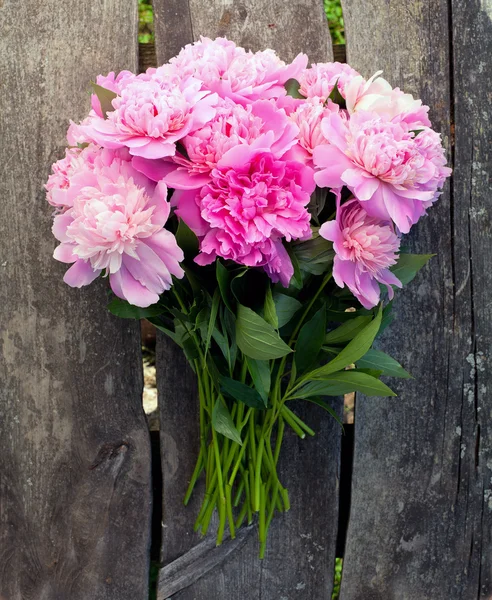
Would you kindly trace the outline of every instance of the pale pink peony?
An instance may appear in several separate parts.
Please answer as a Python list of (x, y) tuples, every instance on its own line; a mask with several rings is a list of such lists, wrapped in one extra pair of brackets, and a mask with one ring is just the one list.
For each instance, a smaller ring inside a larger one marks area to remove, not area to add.
[(226, 153), (212, 172), (212, 180), (200, 190), (176, 191), (177, 214), (200, 238), (200, 253), (195, 262), (204, 265), (212, 262), (219, 256), (250, 267), (263, 267), (274, 281), (280, 280), (284, 286), (288, 285), (293, 273), (293, 268), (289, 257), (282, 244), (282, 240), (307, 239), (311, 236), (310, 216), (306, 208), (315, 186), (311, 169), (300, 163), (278, 159), (269, 151), (242, 145), (233, 148)]
[[(96, 84), (119, 95), (126, 86), (139, 78), (140, 77), (131, 72), (124, 70), (117, 74), (116, 76), (114, 72), (110, 72), (107, 76), (98, 75), (96, 79)], [(96, 115), (102, 118), (106, 117), (105, 116), (102, 111), (99, 99), (97, 95), (94, 92), (91, 96), (91, 102), (92, 108)]]
[(363, 306), (368, 309), (378, 304), (380, 297), (379, 283), (386, 285), (390, 300), (393, 296), (392, 285), (402, 287), (401, 282), (388, 268), (396, 264), (400, 241), (389, 221), (381, 221), (368, 215), (361, 204), (356, 200), (351, 200), (337, 208), (337, 215), (335, 220), (324, 223), (319, 230), (319, 234), (326, 239), (333, 242), (335, 253), (333, 272), (334, 279), (338, 286), (342, 288), (346, 285)]
[(411, 130), (406, 122), (372, 113), (357, 112), (348, 119), (337, 113), (330, 113), (322, 122), (322, 131), (329, 143), (315, 148), (313, 156), (315, 165), (320, 169), (314, 176), (319, 187), (341, 188), (345, 184), (363, 204), (367, 213), (380, 219), (392, 219), (402, 233), (407, 233), (412, 225), (425, 213), (425, 209), (439, 196), (439, 189), (452, 171), (445, 166), (444, 151), (440, 142), (440, 136), (428, 128), (418, 131)]
[(345, 89), (347, 109), (350, 114), (362, 111), (371, 111), (391, 119), (396, 117), (406, 122), (413, 128), (421, 126), (431, 127), (428, 115), (429, 107), (422, 104), (420, 99), (415, 100), (411, 94), (404, 93), (398, 88), (393, 89), (387, 81), (378, 75), (383, 71), (379, 71), (367, 81), (361, 76), (354, 77), (348, 84)]
[(322, 119), (332, 112), (338, 112), (339, 107), (329, 100), (327, 105), (320, 97), (313, 97), (304, 101), (290, 114), (290, 118), (299, 128), (298, 138), (300, 147), (306, 151), (306, 160), (310, 160), (314, 150), (318, 145), (328, 143), (322, 132), (321, 125)]
[(299, 78), (300, 88), (299, 90), (302, 95), (308, 98), (321, 98), (324, 102), (328, 98), (338, 81), (338, 88), (342, 96), (345, 97), (345, 91), (348, 84), (353, 78), (360, 74), (347, 64), (336, 62), (330, 63), (320, 63), (314, 64), (309, 68), (304, 70)]
[[(91, 283), (104, 269), (109, 277), (111, 287), (116, 295), (137, 306), (144, 307), (157, 302), (160, 294), (172, 286), (172, 275), (180, 278), (185, 274), (178, 263), (183, 259), (183, 254), (172, 233), (163, 228), (169, 216), (170, 206), (167, 200), (167, 189), (164, 183), (154, 184), (131, 166), (131, 162), (120, 157), (118, 153), (110, 150), (89, 148), (97, 155), (91, 156), (92, 164), (71, 164), (68, 179), (72, 205), (63, 213), (54, 217), (53, 234), (62, 243), (55, 249), (54, 257), (62, 262), (73, 264), (65, 274), (64, 281), (73, 287), (80, 287)], [(73, 190), (71, 184), (79, 178), (84, 182)], [(79, 160), (87, 153), (88, 148), (80, 152)]]
[(185, 46), (177, 56), (170, 61), (183, 76), (190, 75), (204, 82), (204, 87), (224, 98), (228, 97), (239, 103), (244, 104), (257, 99), (276, 98), (286, 94), (284, 83), (291, 78), (296, 78), (307, 65), (308, 57), (300, 53), (291, 64), (286, 64), (278, 58), (274, 51), (269, 49), (254, 53), (238, 46), (225, 38), (210, 39), (202, 36), (200, 41)]
[(46, 197), (47, 201), (53, 206), (60, 210), (73, 206), (73, 201), (79, 191), (85, 184), (83, 172), (91, 172), (94, 168), (94, 161), (101, 151), (99, 147), (91, 145), (83, 149), (79, 148), (67, 148), (65, 152), (65, 157), (56, 162), (52, 166), (52, 173), (49, 177), (45, 187), (47, 192)]
[(185, 137), (181, 142), (187, 157), (178, 152), (173, 158), (173, 162), (165, 161), (152, 161), (136, 156), (133, 162), (134, 166), (154, 181), (164, 180), (167, 185), (175, 189), (196, 189), (210, 181), (212, 171), (227, 151), (240, 144), (247, 144), (254, 148), (267, 148), (277, 157), (281, 157), (297, 144), (298, 127), (288, 119), (284, 111), (276, 108), (275, 104), (267, 100), (255, 101), (246, 107), (236, 104), (231, 99), (223, 99), (217, 106), (217, 112), (214, 118), (203, 127)]
[(159, 75), (157, 71), (151, 76), (138, 77), (123, 87), (119, 96), (111, 101), (115, 110), (108, 112), (107, 119), (96, 116), (92, 117), (89, 124), (82, 128), (88, 137), (105, 147), (114, 149), (124, 147), (128, 147), (132, 155), (155, 159), (170, 156), (175, 153), (175, 143), (190, 132), (201, 127), (216, 115), (214, 105), (217, 101), (217, 96), (201, 89), (203, 83), (190, 77), (183, 80)]

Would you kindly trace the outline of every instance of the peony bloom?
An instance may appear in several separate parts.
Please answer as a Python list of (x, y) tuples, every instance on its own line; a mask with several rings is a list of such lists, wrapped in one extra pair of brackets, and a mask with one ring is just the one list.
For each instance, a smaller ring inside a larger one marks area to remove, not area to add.
[(348, 84), (345, 89), (347, 109), (350, 114), (360, 111), (371, 111), (391, 119), (396, 117), (406, 122), (412, 127), (424, 126), (431, 127), (427, 114), (430, 108), (422, 104), (422, 100), (415, 100), (411, 94), (406, 94), (398, 88), (393, 89), (387, 81), (379, 76), (382, 71), (379, 71), (367, 81), (361, 76), (354, 77)]
[(392, 219), (402, 233), (407, 233), (412, 225), (425, 213), (425, 209), (438, 197), (440, 187), (452, 171), (445, 167), (444, 151), (441, 145), (439, 135), (426, 127), (421, 131), (411, 130), (406, 122), (372, 113), (356, 112), (349, 120), (339, 113), (330, 113), (322, 122), (322, 132), (329, 143), (315, 148), (313, 156), (315, 165), (320, 169), (314, 176), (319, 187), (341, 188), (345, 184), (363, 204), (367, 213), (380, 219)]
[(280, 280), (287, 287), (294, 271), (290, 259), (282, 244), (282, 240), (306, 239), (311, 236), (310, 217), (306, 207), (315, 186), (311, 169), (301, 163), (278, 159), (269, 151), (241, 144), (228, 151), (213, 170), (211, 181), (201, 189), (175, 193), (174, 199), (178, 207), (177, 213), (200, 239), (200, 253), (196, 260), (198, 264), (205, 265), (211, 263), (219, 256), (250, 267), (263, 267), (274, 281)]
[[(110, 72), (107, 76), (98, 75), (96, 79), (96, 84), (119, 95), (125, 87), (139, 78), (139, 76), (137, 76), (131, 72), (126, 70), (121, 72), (116, 76), (114, 72)], [(91, 94), (91, 102), (92, 108), (96, 115), (102, 118), (106, 117), (105, 116), (102, 111), (99, 99), (96, 94)]]
[(345, 99), (346, 88), (350, 81), (360, 74), (347, 64), (336, 62), (331, 63), (322, 63), (314, 64), (309, 68), (304, 70), (299, 78), (300, 87), (299, 92), (304, 96), (308, 98), (319, 98), (325, 102), (328, 98), (337, 82), (340, 93)]
[[(167, 189), (164, 183), (154, 184), (132, 167), (130, 162), (111, 150), (89, 147), (79, 152), (79, 163), (72, 162), (67, 177), (71, 206), (63, 213), (54, 217), (53, 234), (62, 243), (55, 249), (54, 257), (60, 261), (73, 264), (65, 274), (64, 281), (74, 288), (89, 284), (104, 270), (109, 277), (111, 288), (116, 295), (137, 306), (144, 307), (157, 302), (161, 293), (172, 286), (172, 275), (180, 278), (185, 274), (178, 263), (183, 259), (183, 254), (172, 233), (164, 229), (170, 210), (167, 200)], [(90, 149), (92, 162), (85, 165), (83, 159)], [(54, 184), (49, 193), (53, 194)], [(66, 181), (59, 181), (66, 186)]]
[(65, 157), (52, 165), (52, 173), (49, 177), (45, 187), (47, 192), (46, 198), (49, 203), (60, 211), (72, 206), (74, 199), (80, 190), (85, 184), (84, 173), (93, 171), (96, 158), (101, 155), (101, 150), (96, 146), (90, 145), (84, 149), (76, 148), (67, 148), (65, 152)]
[(400, 241), (390, 222), (381, 221), (368, 215), (361, 203), (354, 199), (338, 207), (336, 220), (324, 223), (319, 230), (319, 234), (326, 239), (333, 242), (335, 253), (333, 272), (334, 279), (338, 286), (342, 288), (346, 285), (363, 306), (368, 309), (378, 304), (380, 296), (379, 282), (386, 285), (390, 299), (394, 296), (392, 286), (403, 287), (398, 279), (388, 268), (396, 264)]
[(172, 161), (153, 161), (137, 157), (133, 160), (134, 166), (154, 181), (164, 180), (169, 187), (176, 189), (196, 189), (210, 181), (212, 171), (227, 151), (241, 144), (248, 144), (254, 147), (269, 148), (271, 152), (277, 156), (282, 156), (297, 144), (298, 127), (288, 119), (284, 111), (276, 108), (272, 102), (267, 100), (256, 101), (246, 107), (236, 104), (228, 98), (219, 103), (215, 117), (200, 129), (186, 136), (181, 142), (187, 157), (177, 152)]
[(270, 49), (254, 53), (238, 46), (225, 38), (210, 39), (202, 36), (200, 41), (185, 46), (175, 58), (171, 59), (171, 63), (183, 76), (190, 75), (204, 82), (204, 88), (217, 93), (223, 98), (230, 98), (236, 102), (245, 105), (250, 102), (258, 99), (277, 98), (286, 94), (284, 83), (291, 78), (296, 78), (307, 65), (308, 57), (303, 54), (299, 54), (292, 63), (287, 65)]
[(174, 155), (176, 142), (192, 131), (201, 127), (216, 115), (214, 105), (217, 101), (217, 96), (201, 89), (203, 83), (190, 77), (181, 81), (173, 77), (159, 76), (156, 70), (153, 76), (146, 75), (136, 78), (123, 87), (119, 96), (113, 99), (112, 104), (115, 110), (107, 113), (107, 120), (98, 116), (93, 116), (86, 127), (82, 127), (88, 137), (102, 146), (114, 149), (124, 147), (128, 147), (132, 155), (155, 159)]
[(290, 119), (298, 126), (299, 130), (298, 138), (300, 147), (306, 152), (304, 159), (310, 161), (314, 150), (317, 146), (328, 143), (322, 132), (321, 125), (322, 119), (332, 112), (338, 112), (340, 107), (329, 100), (326, 106), (324, 101), (318, 97), (314, 97), (302, 102), (290, 115)]

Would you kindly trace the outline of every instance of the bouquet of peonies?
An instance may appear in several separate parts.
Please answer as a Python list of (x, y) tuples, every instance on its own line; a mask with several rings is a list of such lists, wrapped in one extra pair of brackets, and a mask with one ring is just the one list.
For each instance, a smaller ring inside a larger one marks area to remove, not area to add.
[(311, 401), (338, 419), (326, 398), (356, 391), (369, 395), (395, 395), (379, 378), (384, 375), (407, 377), (406, 371), (390, 356), (371, 347), (376, 336), (388, 324), (394, 288), (409, 282), (430, 256), (401, 253), (400, 241), (438, 197), (449, 174), (439, 134), (432, 130), (427, 107), (376, 75), (367, 80), (346, 64), (332, 63), (308, 65), (308, 57), (301, 54), (290, 64), (283, 63), (272, 50), (250, 53), (226, 39), (203, 39), (186, 47), (167, 64), (139, 75), (126, 71), (99, 77), (93, 87), (92, 110), (80, 124), (70, 123), (66, 156), (55, 164), (46, 185), (48, 202), (55, 208), (53, 232), (59, 243), (53, 257), (70, 265), (63, 280), (76, 288), (106, 276), (114, 296), (108, 310), (125, 318), (147, 318), (182, 348), (197, 377), (199, 393), (200, 450), (185, 500), (186, 504), (199, 478), (205, 474), (205, 492), (195, 528), (206, 534), (215, 507), (218, 513), (217, 544), (222, 541), (226, 526), (234, 538), (235, 529), (258, 513), (260, 556), (264, 554), (267, 532), (275, 511), (289, 510), (289, 497), (278, 476), (277, 465), (286, 426), (302, 438), (315, 432), (295, 414), (295, 401)]

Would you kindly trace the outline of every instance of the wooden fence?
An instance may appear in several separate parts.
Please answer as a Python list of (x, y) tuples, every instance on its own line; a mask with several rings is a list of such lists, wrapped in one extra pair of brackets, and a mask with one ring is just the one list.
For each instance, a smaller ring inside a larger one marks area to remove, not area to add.
[[(0, 346), (0, 599), (5, 600), (146, 600), (148, 592), (152, 502), (150, 441), (141, 403), (142, 374), (138, 325), (111, 317), (106, 311), (104, 281), (80, 291), (62, 283), (63, 267), (51, 259), (54, 244), (42, 186), (52, 162), (62, 155), (68, 118), (81, 119), (88, 109), (88, 82), (100, 72), (137, 68), (137, 0), (83, 2), (79, 0), (0, 0)], [(397, 385), (398, 399), (357, 398), (354, 459), (351, 486), (352, 490), (341, 594), (341, 600), (468, 600), (492, 598), (492, 373), (489, 363), (492, 350), (491, 257), (492, 3), (488, 0), (344, 0), (348, 62), (366, 76), (381, 68), (389, 81), (424, 99), (449, 151), (455, 178), (429, 216), (421, 221), (408, 242), (417, 251), (438, 253), (424, 273), (396, 299), (397, 319), (381, 343), (417, 377)], [(307, 422), (317, 424), (318, 435), (311, 440), (288, 439), (282, 471), (294, 501), (291, 511), (274, 522), (265, 561), (258, 561), (256, 536), (249, 528), (219, 548), (191, 533), (196, 506), (183, 507), (182, 499), (197, 448), (195, 385), (184, 361), (165, 339), (157, 339), (163, 485), (162, 562), (157, 598), (187, 600), (330, 600), (337, 538), (344, 539), (337, 516), (349, 508), (339, 494), (341, 431), (314, 407), (304, 409)], [(273, 47), (287, 61), (303, 50), (315, 61), (331, 60), (332, 48), (320, 0), (154, 0), (157, 60), (162, 63), (199, 35), (224, 35), (251, 49)]]

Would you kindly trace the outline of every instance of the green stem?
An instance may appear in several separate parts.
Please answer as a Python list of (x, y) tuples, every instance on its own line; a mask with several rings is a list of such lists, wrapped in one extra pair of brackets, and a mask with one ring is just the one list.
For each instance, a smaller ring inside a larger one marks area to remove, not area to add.
[(232, 499), (231, 486), (227, 483), (225, 487), (226, 499), (226, 508), (229, 525), (230, 534), (232, 539), (236, 538), (235, 537), (235, 531), (233, 514), (232, 507)]
[(219, 496), (218, 501), (219, 523), (217, 534), (217, 546), (222, 543), (225, 528), (226, 518), (226, 498), (225, 498), (221, 463), (220, 458), (219, 446), (216, 433), (214, 429), (212, 429), (212, 436), (215, 458), (215, 472), (217, 475)]
[(310, 435), (314, 437), (315, 433), (309, 426), (284, 404), (281, 409), (281, 413), (287, 421), (287, 417), (293, 421), (303, 430)]

